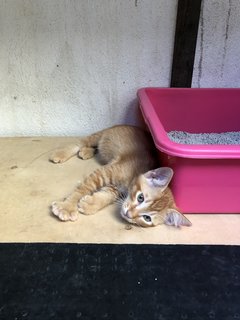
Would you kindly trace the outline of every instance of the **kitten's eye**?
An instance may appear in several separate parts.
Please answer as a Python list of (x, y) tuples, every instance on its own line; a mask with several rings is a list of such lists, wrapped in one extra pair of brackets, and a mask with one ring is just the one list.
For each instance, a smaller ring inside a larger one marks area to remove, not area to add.
[(143, 193), (139, 193), (137, 197), (137, 201), (140, 203), (142, 203), (144, 201), (144, 197)]
[(147, 222), (151, 222), (152, 220), (150, 216), (148, 215), (143, 215), (143, 219)]

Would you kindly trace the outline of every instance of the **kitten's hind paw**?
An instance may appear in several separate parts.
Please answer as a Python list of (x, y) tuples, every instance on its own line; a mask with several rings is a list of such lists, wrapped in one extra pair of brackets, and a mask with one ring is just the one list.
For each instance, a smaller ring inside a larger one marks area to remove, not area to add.
[(89, 159), (93, 157), (95, 153), (95, 149), (90, 147), (82, 147), (78, 154), (78, 155), (81, 159), (85, 160)]
[(62, 221), (76, 221), (78, 218), (78, 212), (73, 210), (70, 210), (65, 202), (53, 202), (52, 205), (52, 213), (56, 216)]
[(79, 150), (79, 146), (75, 145), (70, 145), (64, 148), (57, 149), (50, 155), (49, 160), (50, 161), (54, 163), (62, 163), (66, 161), (72, 157), (72, 156), (76, 155)]
[(50, 155), (49, 160), (50, 161), (54, 163), (62, 163), (66, 161), (70, 157), (66, 154), (65, 150), (64, 150), (60, 149), (62, 150), (57, 150)]

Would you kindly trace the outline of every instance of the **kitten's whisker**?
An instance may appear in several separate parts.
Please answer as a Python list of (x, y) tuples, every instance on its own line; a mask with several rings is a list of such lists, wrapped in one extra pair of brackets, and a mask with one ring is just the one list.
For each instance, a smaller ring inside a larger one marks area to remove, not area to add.
[(115, 202), (117, 204), (120, 206), (122, 206), (124, 202), (124, 200), (122, 199), (116, 199)]
[(124, 193), (120, 193), (119, 195), (119, 199), (125, 200), (127, 197), (128, 193), (126, 192)]

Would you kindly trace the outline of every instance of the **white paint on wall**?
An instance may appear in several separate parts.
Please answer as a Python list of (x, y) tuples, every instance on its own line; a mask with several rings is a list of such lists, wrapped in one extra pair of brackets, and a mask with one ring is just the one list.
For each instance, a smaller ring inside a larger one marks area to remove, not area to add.
[(199, 28), (197, 45), (194, 68), (192, 86), (195, 87), (239, 87), (240, 85), (240, 31), (240, 0), (203, 0)]
[(0, 136), (45, 135), (83, 135), (117, 123), (138, 123), (136, 93), (138, 87), (151, 86), (169, 86), (177, 5), (177, 0), (22, 0), (0, 0)]

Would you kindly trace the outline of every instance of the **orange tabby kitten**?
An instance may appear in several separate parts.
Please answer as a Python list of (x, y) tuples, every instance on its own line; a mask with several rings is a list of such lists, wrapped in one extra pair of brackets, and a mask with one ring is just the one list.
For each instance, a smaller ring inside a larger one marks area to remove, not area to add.
[(77, 153), (81, 159), (88, 159), (94, 156), (96, 149), (98, 153), (99, 159), (103, 166), (92, 173), (79, 185), (75, 189), (65, 200), (52, 203), (52, 210), (53, 214), (63, 221), (69, 220), (73, 221), (77, 219), (79, 212), (87, 215), (95, 213), (104, 207), (118, 200), (125, 191), (129, 195), (122, 201), (121, 216), (129, 222), (145, 227), (154, 226), (164, 223), (168, 225), (180, 226), (181, 225), (190, 226), (191, 224), (188, 219), (181, 214), (177, 209), (171, 192), (168, 186), (173, 174), (172, 169), (165, 167), (155, 169), (157, 164), (153, 152), (155, 148), (149, 134), (138, 128), (133, 126), (117, 126), (104, 130), (84, 138), (80, 139), (79, 144), (67, 146), (66, 148), (58, 149), (51, 155), (50, 160), (54, 163), (61, 163), (66, 161)]

